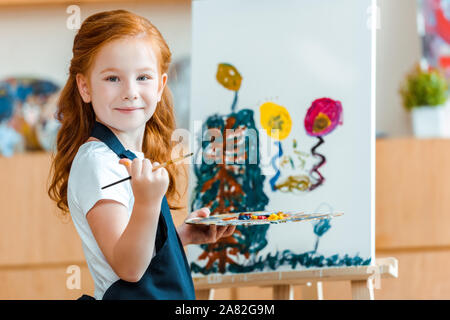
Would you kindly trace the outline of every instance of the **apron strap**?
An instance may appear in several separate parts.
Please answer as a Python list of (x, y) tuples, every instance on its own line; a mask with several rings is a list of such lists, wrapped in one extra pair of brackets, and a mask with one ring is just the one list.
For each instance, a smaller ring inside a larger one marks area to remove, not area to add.
[[(126, 150), (114, 133), (106, 126), (99, 122), (95, 121), (91, 136), (95, 137), (103, 142), (115, 153), (121, 158), (127, 158), (131, 160), (137, 157), (132, 151)], [(157, 251), (162, 247), (165, 237), (162, 237), (164, 231), (162, 225), (159, 221), (158, 224), (156, 239), (156, 243), (155, 241)], [(159, 220), (161, 220), (163, 215), (161, 215)]]
[(113, 151), (121, 158), (127, 158), (133, 160), (137, 156), (131, 151), (125, 149), (119, 140), (116, 136), (108, 127), (97, 121), (95, 121), (94, 126), (91, 132), (91, 136), (97, 138), (103, 142)]

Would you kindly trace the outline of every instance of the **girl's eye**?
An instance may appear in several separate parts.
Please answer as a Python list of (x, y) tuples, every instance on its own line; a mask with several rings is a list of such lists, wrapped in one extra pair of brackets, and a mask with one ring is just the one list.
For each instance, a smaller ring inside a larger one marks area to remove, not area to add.
[[(115, 82), (119, 81), (119, 78), (116, 76), (110, 76), (105, 79), (106, 80), (111, 82)], [(147, 75), (143, 75), (139, 77), (136, 79), (140, 81), (150, 80), (151, 78), (151, 77)]]
[(138, 80), (150, 80), (151, 78), (151, 77), (147, 75), (143, 75), (139, 77), (138, 76)]
[(119, 77), (114, 76), (110, 76), (105, 79), (112, 82), (117, 82), (118, 78)]

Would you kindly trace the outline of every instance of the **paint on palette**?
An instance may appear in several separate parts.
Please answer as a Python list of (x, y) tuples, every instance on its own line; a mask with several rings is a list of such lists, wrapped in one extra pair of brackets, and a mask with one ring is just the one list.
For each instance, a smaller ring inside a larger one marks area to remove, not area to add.
[[(185, 220), (185, 223), (190, 224), (215, 225), (225, 226), (226, 225), (240, 225), (247, 226), (252, 225), (275, 224), (294, 222), (301, 222), (314, 221), (322, 219), (330, 219), (334, 217), (338, 217), (344, 214), (341, 212), (318, 213), (318, 212), (309, 213), (293, 211), (259, 211), (257, 212), (226, 213), (211, 215), (207, 217), (196, 217)], [(325, 232), (321, 232), (321, 235)]]

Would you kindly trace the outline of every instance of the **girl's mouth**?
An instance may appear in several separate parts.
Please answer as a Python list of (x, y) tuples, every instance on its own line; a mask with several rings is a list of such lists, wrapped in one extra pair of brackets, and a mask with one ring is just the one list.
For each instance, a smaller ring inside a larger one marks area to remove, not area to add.
[(121, 109), (117, 108), (116, 110), (120, 111), (120, 112), (128, 114), (133, 112), (137, 110), (144, 109), (142, 108), (125, 108)]

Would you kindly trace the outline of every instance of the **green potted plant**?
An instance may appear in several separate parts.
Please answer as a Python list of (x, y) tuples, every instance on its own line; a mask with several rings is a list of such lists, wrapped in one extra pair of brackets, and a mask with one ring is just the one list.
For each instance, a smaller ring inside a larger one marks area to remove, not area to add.
[(431, 68), (424, 70), (418, 65), (407, 76), (399, 91), (403, 101), (403, 106), (412, 113), (413, 130), (416, 137), (440, 137), (448, 135), (449, 127), (446, 123), (447, 105), (447, 82), (445, 78), (437, 69)]

